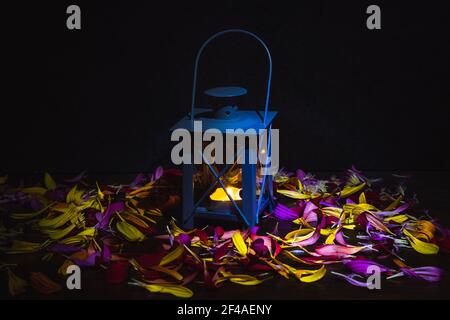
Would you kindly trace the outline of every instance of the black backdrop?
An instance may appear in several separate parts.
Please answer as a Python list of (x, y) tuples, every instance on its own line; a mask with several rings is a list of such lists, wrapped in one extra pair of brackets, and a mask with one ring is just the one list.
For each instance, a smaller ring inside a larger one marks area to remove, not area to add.
[[(84, 1), (2, 4), (3, 44), (6, 82), (0, 127), (2, 140), (1, 170), (7, 172), (77, 172), (83, 170), (94, 172), (133, 172), (150, 170), (159, 164), (167, 164), (169, 160), (169, 127), (190, 110), (193, 62), (197, 49), (209, 35), (226, 28), (245, 28), (261, 36), (271, 48), (274, 65), (271, 107), (280, 112), (274, 127), (280, 128), (282, 166), (318, 170), (342, 170), (353, 164), (364, 170), (450, 170), (447, 154), (449, 132), (449, 12), (442, 1), (429, 1), (416, 4), (410, 1), (235, 1), (119, 1)], [(219, 39), (206, 53), (201, 69), (200, 89), (230, 83), (249, 87), (249, 94), (244, 103), (251, 106), (263, 104), (266, 69), (264, 52), (249, 39), (238, 36)], [(77, 3), (82, 9), (82, 29), (74, 32), (66, 29), (66, 6)], [(379, 4), (382, 11), (382, 29), (373, 31), (366, 29), (366, 9), (369, 4)]]

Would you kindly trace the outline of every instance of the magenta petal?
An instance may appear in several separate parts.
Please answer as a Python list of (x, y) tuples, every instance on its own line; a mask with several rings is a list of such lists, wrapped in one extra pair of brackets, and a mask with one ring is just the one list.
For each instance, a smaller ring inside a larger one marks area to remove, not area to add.
[(343, 236), (343, 232), (342, 231), (338, 231), (335, 236), (335, 240), (340, 244), (343, 245), (347, 245), (347, 244)]
[(303, 219), (307, 222), (309, 223), (318, 221), (318, 216), (315, 210), (319, 208), (312, 202), (307, 202), (304, 209), (303, 215)]

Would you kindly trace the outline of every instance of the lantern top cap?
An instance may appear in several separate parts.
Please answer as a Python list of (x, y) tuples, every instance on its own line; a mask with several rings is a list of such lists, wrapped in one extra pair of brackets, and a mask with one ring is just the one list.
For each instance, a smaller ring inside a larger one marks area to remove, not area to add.
[(248, 90), (242, 87), (234, 86), (222, 86), (224, 87), (219, 87), (208, 89), (204, 91), (205, 94), (212, 97), (225, 98), (241, 96), (246, 94)]

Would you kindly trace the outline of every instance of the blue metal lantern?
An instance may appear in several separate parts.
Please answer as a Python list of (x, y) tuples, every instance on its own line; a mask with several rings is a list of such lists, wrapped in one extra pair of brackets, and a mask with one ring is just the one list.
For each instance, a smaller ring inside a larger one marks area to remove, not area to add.
[[(193, 81), (191, 112), (170, 129), (185, 129), (195, 134), (194, 121), (202, 121), (202, 132), (211, 129), (216, 129), (225, 134), (227, 130), (242, 129), (242, 130), (253, 129), (258, 133), (261, 128), (268, 131), (268, 141), (265, 152), (268, 158), (271, 153), (271, 138), (272, 122), (277, 113), (268, 109), (272, 71), (272, 62), (270, 53), (265, 43), (256, 35), (248, 31), (239, 29), (228, 29), (215, 34), (205, 41), (198, 51), (195, 61)], [(252, 227), (258, 223), (259, 214), (268, 207), (271, 212), (273, 202), (272, 175), (258, 175), (257, 167), (262, 163), (252, 163), (245, 161), (237, 166), (237, 161), (224, 165), (220, 170), (213, 164), (203, 159), (201, 168), (191, 162), (182, 164), (183, 179), (182, 192), (182, 226), (191, 228), (194, 224), (194, 217), (215, 218), (237, 221), (241, 220), (248, 226)], [(256, 39), (266, 52), (268, 59), (268, 75), (264, 110), (241, 110), (234, 104), (229, 101), (248, 92), (245, 88), (234, 86), (226, 86), (209, 89), (204, 92), (207, 96), (222, 102), (218, 110), (196, 106), (197, 77), (199, 61), (203, 51), (210, 42), (218, 37), (229, 33), (240, 33)], [(244, 145), (237, 153), (236, 161), (239, 154), (249, 160), (255, 151)], [(229, 182), (230, 171), (232, 173), (233, 187)], [(199, 181), (203, 183), (198, 187)]]

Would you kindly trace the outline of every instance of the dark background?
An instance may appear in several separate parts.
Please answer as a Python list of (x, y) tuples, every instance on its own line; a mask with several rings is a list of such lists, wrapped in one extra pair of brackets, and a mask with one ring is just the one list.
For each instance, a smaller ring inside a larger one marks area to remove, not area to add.
[[(270, 48), (274, 64), (270, 106), (280, 112), (274, 126), (280, 129), (281, 165), (294, 169), (299, 167), (309, 170), (342, 170), (353, 164), (364, 170), (450, 170), (450, 164), (446, 155), (449, 135), (449, 13), (442, 0), (417, 3), (409, 1), (236, 1), (123, 1), (115, 3), (108, 1), (40, 1), (35, 3), (2, 4), (4, 66), (6, 81), (0, 128), (2, 143), (0, 167), (5, 173), (56, 172), (77, 172), (81, 171), (122, 173), (152, 170), (156, 165), (169, 163), (169, 128), (190, 109), (194, 57), (202, 42), (215, 32), (228, 28), (244, 28), (261, 36)], [(206, 52), (200, 68), (200, 91), (211, 86), (233, 84), (248, 87), (249, 93), (242, 106), (263, 106), (266, 69), (265, 53), (248, 37), (230, 36), (216, 41)], [(79, 4), (82, 12), (82, 29), (78, 31), (66, 29), (66, 9), (69, 4)], [(366, 9), (369, 4), (379, 4), (382, 12), (382, 30), (366, 29)]]

